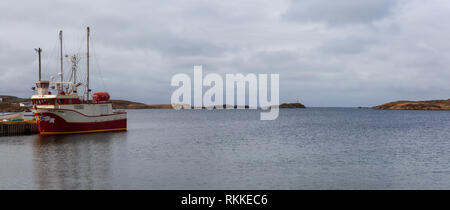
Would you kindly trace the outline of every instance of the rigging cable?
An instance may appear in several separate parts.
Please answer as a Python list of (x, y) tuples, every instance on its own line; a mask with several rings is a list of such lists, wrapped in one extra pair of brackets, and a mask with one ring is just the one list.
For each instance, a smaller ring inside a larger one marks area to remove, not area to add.
[[(101, 70), (100, 65), (97, 58), (96, 53), (95, 47), (93, 43), (95, 43), (93, 40), (91, 43), (92, 48), (93, 52), (94, 53), (92, 53), (97, 67), (98, 71), (99, 72), (103, 87), (106, 92), (110, 92), (109, 91), (105, 84), (104, 79), (102, 75), (102, 71)], [(90, 36), (93, 38), (95, 37)]]
[[(58, 57), (54, 57), (55, 55), (55, 53), (54, 53), (57, 46), (57, 43), (54, 43), (53, 47), (49, 54), (49, 58), (48, 56), (49, 59), (45, 59), (44, 67), (43, 70), (47, 69), (49, 66), (50, 61), (51, 61), (56, 58)], [(51, 73), (50, 76), (52, 75)]]

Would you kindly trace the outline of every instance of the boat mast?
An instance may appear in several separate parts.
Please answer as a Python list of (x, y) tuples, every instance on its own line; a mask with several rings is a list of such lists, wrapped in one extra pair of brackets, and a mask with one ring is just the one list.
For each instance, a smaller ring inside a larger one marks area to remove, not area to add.
[(87, 90), (87, 100), (89, 100), (89, 94), (90, 90), (89, 87), (89, 43), (90, 29), (91, 28), (87, 27), (87, 56), (86, 54), (87, 58), (87, 79), (86, 84), (87, 82), (86, 86)]
[(60, 79), (62, 83), (63, 81), (63, 52), (62, 39), (63, 35), (62, 32), (63, 34), (62, 30), (59, 31), (60, 47)]
[(41, 81), (41, 55), (42, 49), (40, 48), (36, 49), (36, 48), (34, 49), (38, 52), (38, 56), (39, 70), (39, 81)]

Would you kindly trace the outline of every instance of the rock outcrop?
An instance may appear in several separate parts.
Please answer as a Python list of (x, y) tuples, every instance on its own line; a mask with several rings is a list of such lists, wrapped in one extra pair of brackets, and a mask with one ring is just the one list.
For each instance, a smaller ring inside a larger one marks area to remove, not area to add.
[(383, 109), (404, 110), (450, 110), (450, 99), (446, 100), (442, 100), (420, 101), (400, 101), (392, 102), (377, 106), (376, 106), (372, 108), (379, 109)]
[(284, 103), (280, 105), (280, 108), (307, 108), (304, 105), (298, 102), (294, 103)]

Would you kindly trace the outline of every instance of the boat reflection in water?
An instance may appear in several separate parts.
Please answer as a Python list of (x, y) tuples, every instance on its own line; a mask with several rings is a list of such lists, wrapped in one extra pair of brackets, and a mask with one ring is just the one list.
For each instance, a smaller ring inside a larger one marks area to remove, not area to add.
[(33, 146), (34, 162), (34, 178), (36, 186), (40, 189), (110, 189), (114, 188), (114, 183), (112, 179), (114, 171), (112, 170), (113, 158), (116, 153), (120, 153), (120, 151), (114, 151), (114, 148), (121, 148), (120, 144), (126, 143), (123, 136), (116, 133), (97, 133), (93, 134), (62, 135), (54, 136), (43, 136), (37, 135), (36, 140)]

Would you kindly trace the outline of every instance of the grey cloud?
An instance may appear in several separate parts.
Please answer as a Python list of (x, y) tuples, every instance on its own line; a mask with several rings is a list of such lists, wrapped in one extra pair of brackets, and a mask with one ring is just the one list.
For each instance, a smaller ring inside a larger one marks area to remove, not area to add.
[(376, 44), (377, 40), (373, 38), (348, 36), (349, 37), (330, 39), (332, 40), (325, 41), (320, 48), (322, 51), (331, 54), (352, 54), (361, 53), (365, 51), (371, 45)]
[(395, 4), (396, 0), (339, 0), (335, 1), (321, 0), (300, 0), (296, 1), (292, 1), (290, 6), (283, 16), (284, 20), (306, 22), (322, 22), (334, 25), (358, 23), (369, 23), (383, 18), (390, 14), (392, 8)]
[(121, 31), (114, 34), (110, 37), (105, 38), (106, 43), (110, 44), (114, 43), (115, 47), (122, 49), (144, 49), (157, 51), (169, 56), (195, 56), (200, 55), (219, 56), (231, 49), (225, 48), (207, 40), (203, 40), (184, 37), (180, 34), (175, 34), (168, 31), (158, 31), (138, 33), (129, 31), (125, 32)]

